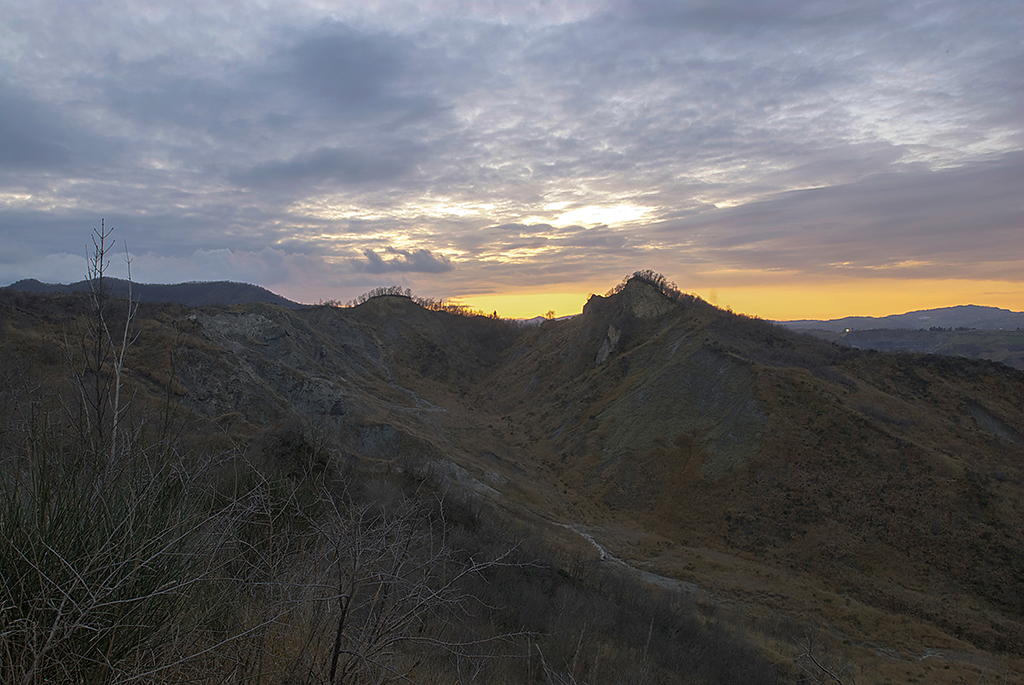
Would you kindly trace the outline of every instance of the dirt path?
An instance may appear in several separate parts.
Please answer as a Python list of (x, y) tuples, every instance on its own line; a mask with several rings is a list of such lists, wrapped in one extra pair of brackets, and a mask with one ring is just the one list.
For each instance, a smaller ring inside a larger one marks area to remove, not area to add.
[(632, 565), (613, 555), (592, 536), (584, 526), (556, 523), (556, 525), (570, 530), (579, 535), (595, 548), (601, 561), (607, 562), (618, 565), (624, 568), (642, 582), (665, 589), (704, 599), (711, 599), (710, 595), (696, 584), (678, 580), (650, 572)]

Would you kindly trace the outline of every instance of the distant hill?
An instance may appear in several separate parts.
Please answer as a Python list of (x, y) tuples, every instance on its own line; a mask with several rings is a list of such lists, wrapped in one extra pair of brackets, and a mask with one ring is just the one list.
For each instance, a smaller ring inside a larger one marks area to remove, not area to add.
[(1005, 330), (995, 329), (969, 330), (944, 328), (931, 330), (895, 329), (852, 329), (847, 332), (840, 332), (806, 328), (804, 332), (829, 341), (858, 348), (892, 352), (907, 352), (949, 355), (997, 361), (1024, 371), (1024, 330), (1016, 329)]
[(813, 329), (839, 332), (848, 330), (879, 329), (929, 329), (934, 327), (955, 329), (959, 328), (992, 329), (1014, 329), (1024, 327), (1024, 313), (993, 307), (970, 305), (916, 311), (883, 317), (848, 317), (832, 320), (798, 320), (777, 322), (791, 329)]
[[(291, 309), (298, 309), (307, 306), (287, 299), (260, 286), (228, 281), (210, 281), (173, 284), (157, 284), (131, 283), (132, 297), (145, 302), (161, 302), (182, 304), (188, 306), (199, 306), (262, 303), (274, 304)], [(7, 286), (13, 290), (37, 293), (59, 293), (80, 292), (88, 290), (89, 282), (85, 280), (67, 285), (43, 283), (35, 279), (24, 279)], [(109, 277), (104, 280), (110, 285), (112, 294), (118, 297), (127, 297), (129, 281)]]

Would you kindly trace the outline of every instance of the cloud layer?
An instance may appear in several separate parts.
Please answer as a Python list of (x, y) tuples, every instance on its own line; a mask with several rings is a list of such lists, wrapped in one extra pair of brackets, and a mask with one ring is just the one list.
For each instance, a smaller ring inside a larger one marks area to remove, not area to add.
[(26, 277), (68, 281), (80, 279), (88, 233), (103, 216), (136, 256), (132, 276), (148, 282), (224, 278), (255, 282), (301, 300), (346, 299), (374, 286), (398, 282), (435, 296), (612, 282), (634, 268), (656, 268), (687, 287), (747, 282), (767, 272), (811, 280), (828, 276), (1022, 280), (1024, 154), (1024, 5), (993, 0), (968, 5), (953, 2), (675, 1), (480, 3), (379, 2), (324, 10), (294, 2), (163, 3), (126, 1), (97, 5), (0, 0), (0, 284)]

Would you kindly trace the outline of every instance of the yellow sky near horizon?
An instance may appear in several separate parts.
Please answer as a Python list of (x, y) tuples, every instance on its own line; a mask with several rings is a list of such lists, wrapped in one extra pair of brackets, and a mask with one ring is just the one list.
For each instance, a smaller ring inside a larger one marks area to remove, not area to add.
[[(919, 310), (970, 304), (996, 307), (1017, 311), (1024, 311), (1024, 283), (1001, 280), (935, 279), (870, 279), (857, 281), (841, 280), (831, 281), (825, 280), (751, 285), (689, 288), (681, 284), (679, 289), (695, 294), (717, 306), (771, 320), (817, 319), (824, 320), (856, 316), (879, 317)], [(593, 290), (583, 286), (578, 289), (561, 288), (556, 292), (538, 292), (471, 294), (453, 300), (488, 313), (494, 311), (505, 318), (532, 318), (553, 310), (556, 316), (579, 314)]]

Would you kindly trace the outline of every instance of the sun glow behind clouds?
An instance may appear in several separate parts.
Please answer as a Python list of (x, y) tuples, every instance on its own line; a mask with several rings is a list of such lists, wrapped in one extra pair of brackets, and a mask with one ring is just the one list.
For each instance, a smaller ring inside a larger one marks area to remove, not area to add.
[[(654, 211), (650, 208), (633, 204), (624, 203), (610, 206), (592, 205), (576, 208), (562, 214), (550, 222), (552, 225), (561, 227), (573, 225), (595, 225), (602, 224), (611, 226), (631, 223), (648, 219)], [(559, 209), (563, 203), (556, 203), (545, 206), (546, 209)]]
[(0, 193), (0, 205), (10, 209), (17, 207), (29, 206), (33, 199), (33, 195), (26, 193), (8, 192), (6, 193)]

